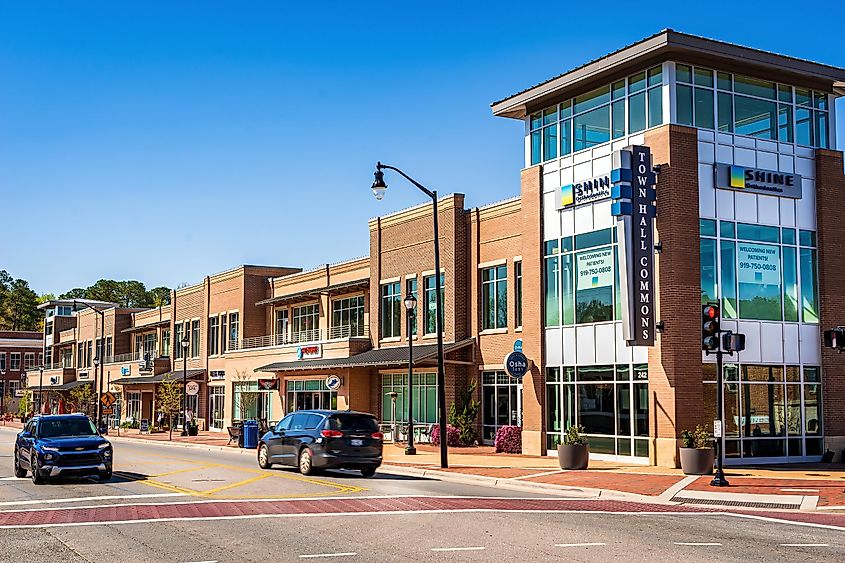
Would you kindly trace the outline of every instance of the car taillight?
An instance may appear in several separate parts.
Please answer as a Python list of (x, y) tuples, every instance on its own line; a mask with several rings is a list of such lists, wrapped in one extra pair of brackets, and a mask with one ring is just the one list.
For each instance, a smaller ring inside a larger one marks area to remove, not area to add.
[(372, 433), (371, 438), (379, 440), (382, 440), (384, 435), (383, 434), (382, 432), (374, 432), (376, 433)]
[(334, 430), (322, 430), (321, 432), (321, 436), (327, 438), (338, 438), (343, 437), (343, 433), (342, 431)]

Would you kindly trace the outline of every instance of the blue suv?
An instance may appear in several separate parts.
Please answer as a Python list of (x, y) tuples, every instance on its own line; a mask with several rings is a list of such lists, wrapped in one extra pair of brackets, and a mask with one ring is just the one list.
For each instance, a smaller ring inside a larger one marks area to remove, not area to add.
[(70, 415), (38, 415), (29, 420), (23, 430), (17, 436), (13, 455), (15, 476), (23, 479), (30, 471), (33, 484), (43, 484), (49, 477), (68, 476), (82, 476), (97, 475), (102, 482), (112, 477), (113, 455), (111, 443), (99, 434), (94, 424), (87, 416), (80, 414)]

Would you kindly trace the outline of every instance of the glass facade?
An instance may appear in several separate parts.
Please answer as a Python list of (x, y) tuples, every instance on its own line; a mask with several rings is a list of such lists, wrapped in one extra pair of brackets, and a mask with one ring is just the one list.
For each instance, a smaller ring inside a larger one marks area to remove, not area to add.
[(337, 410), (337, 392), (327, 389), (325, 385), (325, 378), (320, 379), (296, 380), (289, 380), (286, 382), (287, 400), (287, 412), (292, 412), (298, 410), (320, 409)]
[[(407, 400), (408, 374), (382, 374), (381, 405), (381, 422), (407, 422)], [(414, 419), (415, 423), (433, 424), (438, 421), (436, 373), (413, 373), (413, 393)], [(388, 393), (396, 392), (395, 420), (394, 421), (393, 402)]]
[(815, 232), (782, 227), (720, 221), (702, 219), (700, 223), (701, 245), (701, 289), (702, 303), (721, 300), (723, 318), (814, 323), (819, 323), (819, 310), (816, 239)]
[(529, 117), (530, 161), (532, 165), (547, 161), (598, 145), (663, 123), (663, 112), (661, 86), (663, 82), (662, 68), (657, 66), (565, 101), (535, 113)]
[(677, 63), (676, 68), (676, 83), (675, 92), (678, 123), (695, 127), (814, 147), (828, 148), (829, 138), (829, 108), (826, 94), (808, 89), (726, 72), (715, 72), (710, 69)]
[(364, 295), (349, 297), (332, 300), (332, 337), (355, 337), (364, 335)]
[(609, 228), (544, 242), (544, 255), (543, 281), (545, 305), (545, 323), (546, 327), (611, 321), (621, 319), (620, 294), (615, 229)]
[[(769, 458), (799, 458), (820, 456), (823, 452), (823, 435), (820, 369), (816, 366), (778, 365), (749, 365), (725, 364), (724, 411), (725, 452), (727, 458), (742, 459)], [(705, 419), (714, 419), (716, 414), (716, 364), (703, 364)]]
[(546, 419), (547, 449), (555, 451), (568, 427), (575, 425), (582, 425), (589, 440), (590, 452), (623, 456), (648, 457), (649, 418), (648, 413), (648, 373), (646, 364), (617, 364), (613, 365), (570, 366), (546, 368)]

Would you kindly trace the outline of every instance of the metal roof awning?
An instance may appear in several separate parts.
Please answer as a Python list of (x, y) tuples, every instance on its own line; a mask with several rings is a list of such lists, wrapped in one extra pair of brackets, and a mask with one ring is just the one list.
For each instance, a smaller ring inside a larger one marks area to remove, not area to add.
[[(398, 365), (407, 365), (408, 355), (408, 346), (397, 346), (385, 348), (374, 349), (349, 357), (341, 358), (281, 362), (272, 363), (255, 369), (256, 372), (271, 372), (362, 367), (384, 367)], [(437, 344), (426, 344), (414, 346), (414, 365), (420, 365), (437, 357)], [(444, 343), (444, 355), (464, 348), (474, 343), (474, 338), (469, 338), (456, 342)]]
[[(110, 381), (111, 384), (118, 385), (147, 384), (159, 383), (169, 378), (175, 380), (181, 380), (183, 376), (182, 371), (178, 370), (151, 376), (121, 378)], [(205, 370), (201, 369), (194, 369), (192, 370), (187, 370), (187, 379), (195, 379), (205, 374)]]
[[(77, 380), (60, 385), (42, 385), (41, 388), (42, 391), (63, 391), (73, 389), (90, 383), (91, 385), (92, 381), (84, 380)], [(32, 386), (30, 390), (37, 392), (38, 386)]]
[(143, 331), (148, 330), (162, 326), (167, 326), (170, 324), (170, 320), (168, 319), (144, 325), (130, 327), (121, 331), (121, 333), (126, 333), (139, 332)]
[(266, 299), (255, 303), (256, 306), (296, 301), (305, 299), (324, 294), (345, 290), (368, 287), (369, 283), (369, 278), (357, 280), (328, 286), (327, 287), (311, 289), (289, 294)]

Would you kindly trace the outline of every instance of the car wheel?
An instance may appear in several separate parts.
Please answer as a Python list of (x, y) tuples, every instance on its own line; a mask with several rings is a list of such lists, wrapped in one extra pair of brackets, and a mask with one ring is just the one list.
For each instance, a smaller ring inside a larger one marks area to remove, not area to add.
[(42, 475), (35, 455), (33, 455), (31, 459), (31, 478), (34, 485), (40, 485), (44, 483), (45, 479)]
[(270, 461), (268, 448), (266, 444), (260, 444), (258, 451), (258, 464), (260, 468), (265, 469), (271, 469), (273, 464)]
[(17, 452), (15, 452), (14, 457), (14, 473), (15, 477), (20, 478), (25, 478), (27, 474), (27, 470), (20, 466), (18, 458)]
[(305, 448), (300, 452), (299, 461), (299, 465), (298, 463), (300, 473), (304, 475), (312, 475), (315, 471), (313, 465), (312, 453), (310, 449)]
[(367, 468), (362, 468), (361, 471), (362, 476), (366, 478), (370, 478), (374, 476), (376, 472), (376, 468), (372, 467), (365, 467)]
[(107, 481), (111, 479), (113, 474), (112, 469), (108, 469), (107, 471), (102, 472), (98, 474), (98, 479), (103, 482)]

